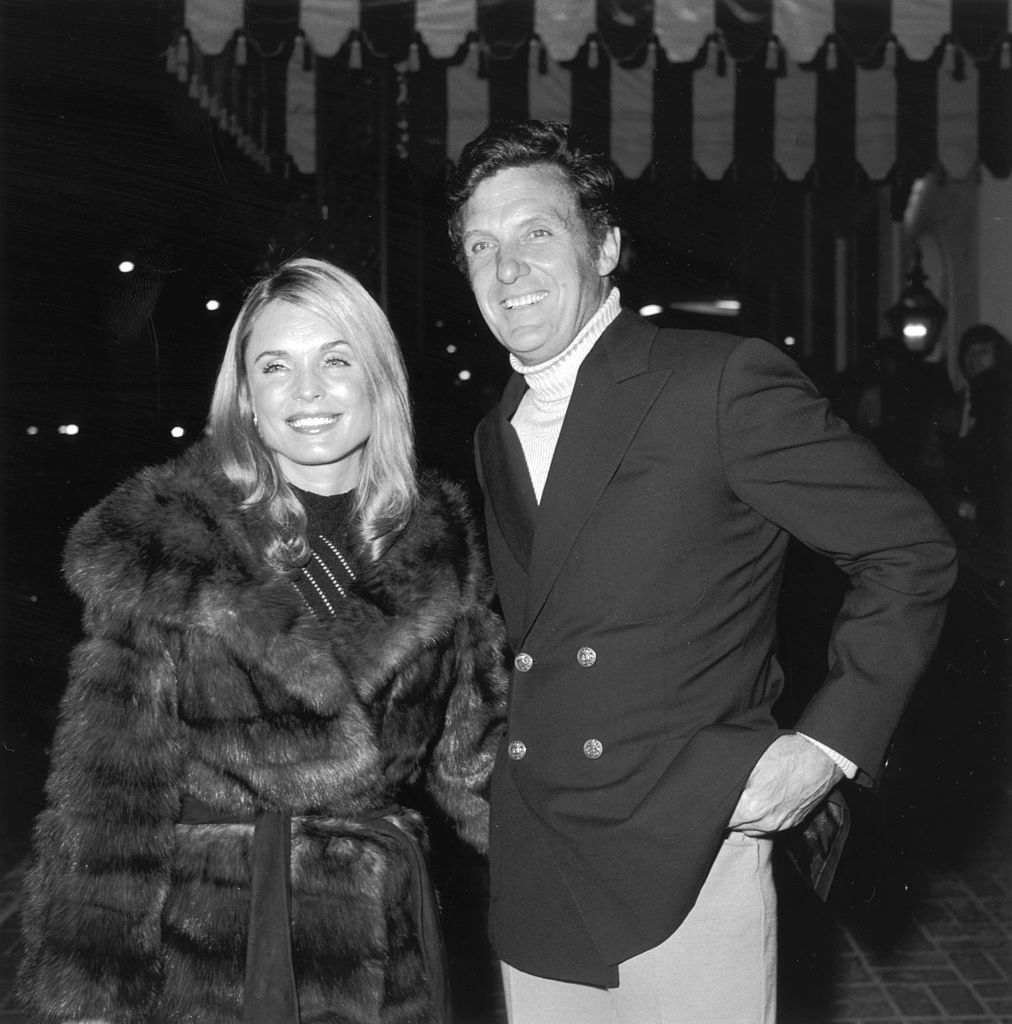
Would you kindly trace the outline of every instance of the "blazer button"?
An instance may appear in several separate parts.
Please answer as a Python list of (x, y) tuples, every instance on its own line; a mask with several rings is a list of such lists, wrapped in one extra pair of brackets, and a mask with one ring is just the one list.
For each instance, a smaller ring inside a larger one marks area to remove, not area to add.
[(517, 671), (522, 672), (527, 672), (531, 670), (534, 662), (532, 656), (525, 652), (521, 652), (514, 658), (514, 664)]
[(600, 740), (596, 739), (588, 739), (583, 746), (583, 753), (589, 759), (597, 759), (602, 756), (604, 748)]
[(596, 651), (590, 647), (581, 647), (577, 653), (577, 660), (580, 666), (586, 668), (592, 667), (596, 663), (597, 657)]
[(515, 761), (521, 760), (526, 755), (526, 746), (522, 741), (514, 740), (508, 745), (508, 756)]

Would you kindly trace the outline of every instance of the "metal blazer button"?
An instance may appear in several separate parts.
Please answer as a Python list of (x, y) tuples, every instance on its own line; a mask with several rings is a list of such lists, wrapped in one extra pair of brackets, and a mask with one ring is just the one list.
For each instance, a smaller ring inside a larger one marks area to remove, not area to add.
[(532, 668), (534, 661), (531, 655), (525, 652), (521, 652), (514, 658), (514, 664), (517, 671), (522, 672), (528, 672)]
[(577, 660), (580, 666), (587, 668), (591, 667), (596, 663), (597, 657), (596, 651), (590, 647), (581, 647), (577, 653)]
[(508, 749), (508, 756), (512, 759), (517, 761), (523, 758), (526, 753), (526, 745), (521, 741), (515, 740), (510, 742)]
[(590, 759), (597, 759), (601, 757), (604, 749), (601, 741), (597, 739), (587, 739), (583, 746), (583, 752), (586, 757)]

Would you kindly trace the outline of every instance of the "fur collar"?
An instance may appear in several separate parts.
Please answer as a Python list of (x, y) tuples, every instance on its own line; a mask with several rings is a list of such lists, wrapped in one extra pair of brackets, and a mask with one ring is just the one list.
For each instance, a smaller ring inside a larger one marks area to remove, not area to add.
[(339, 606), (335, 623), (322, 625), (305, 607), (291, 582), (267, 564), (252, 542), (233, 489), (217, 467), (207, 443), (200, 443), (174, 461), (141, 471), (82, 517), (69, 536), (63, 568), (70, 588), (84, 601), (86, 618), (106, 632), (150, 633), (152, 626), (163, 642), (167, 632), (202, 632), (255, 660), (270, 660), (271, 646), (280, 636), (340, 649), (334, 653), (366, 692), (417, 657), (419, 647), (435, 647), (447, 641), (464, 607), (489, 600), (490, 585), (462, 489), (428, 474), (421, 477), (419, 509), (377, 563), (367, 564), (361, 543), (353, 539), (350, 553), (358, 574), (351, 599)]

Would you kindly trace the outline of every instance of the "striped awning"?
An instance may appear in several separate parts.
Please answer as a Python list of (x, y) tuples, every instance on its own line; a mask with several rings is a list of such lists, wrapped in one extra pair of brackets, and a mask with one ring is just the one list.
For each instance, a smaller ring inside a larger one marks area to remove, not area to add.
[(908, 181), (938, 167), (957, 180), (983, 166), (999, 178), (1012, 171), (1012, 0), (245, 0), (179, 0), (168, 65), (210, 116), (236, 135), (252, 157), (268, 166), (314, 173), (334, 152), (334, 108), (326, 94), (359, 76), (390, 73), (389, 118), (396, 152), (426, 172), (456, 158), (465, 142), (492, 121), (530, 116), (572, 121), (609, 152), (615, 165), (628, 178), (652, 169), (672, 175), (775, 177), (847, 183), (862, 177), (879, 182), (895, 174)]

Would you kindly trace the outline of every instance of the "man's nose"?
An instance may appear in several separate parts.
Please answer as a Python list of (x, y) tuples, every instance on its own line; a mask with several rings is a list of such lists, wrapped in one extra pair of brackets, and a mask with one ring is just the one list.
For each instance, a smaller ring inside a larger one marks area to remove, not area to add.
[(497, 261), (497, 277), (500, 282), (509, 284), (528, 273), (529, 267), (518, 252), (512, 249), (500, 249)]

